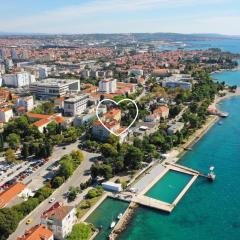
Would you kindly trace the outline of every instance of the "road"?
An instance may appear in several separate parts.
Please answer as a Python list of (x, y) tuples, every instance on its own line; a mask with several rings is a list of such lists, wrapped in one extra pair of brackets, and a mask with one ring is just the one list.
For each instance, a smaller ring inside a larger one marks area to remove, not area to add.
[[(16, 240), (18, 236), (20, 236), (24, 234), (26, 230), (40, 223), (40, 217), (43, 212), (49, 208), (52, 204), (48, 203), (51, 198), (55, 198), (57, 200), (55, 201), (64, 202), (64, 196), (63, 198), (64, 193), (68, 192), (69, 188), (69, 187), (73, 186), (76, 187), (80, 185), (80, 183), (84, 182), (90, 177), (86, 173), (87, 170), (89, 170), (93, 162), (93, 158), (94, 158), (100, 155), (99, 154), (91, 153), (90, 153), (83, 151), (84, 156), (84, 160), (81, 164), (75, 171), (73, 175), (61, 186), (47, 199), (44, 201), (27, 216), (22, 220), (18, 226), (17, 230), (11, 235), (10, 235), (8, 239), (11, 240)], [(30, 218), (33, 220), (31, 224), (30, 225), (26, 225), (26, 221)]]

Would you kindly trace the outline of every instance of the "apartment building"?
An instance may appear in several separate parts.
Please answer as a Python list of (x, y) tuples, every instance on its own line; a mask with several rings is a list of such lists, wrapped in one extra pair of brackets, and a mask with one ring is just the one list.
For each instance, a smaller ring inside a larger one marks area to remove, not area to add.
[(22, 97), (18, 99), (17, 98), (16, 106), (19, 107), (24, 107), (25, 111), (27, 111), (27, 112), (32, 110), (34, 106), (34, 101), (33, 96), (29, 96), (25, 97)]
[(42, 224), (51, 230), (54, 234), (54, 239), (62, 240), (66, 239), (66, 236), (70, 234), (72, 230), (73, 224), (74, 226), (77, 222), (76, 212), (76, 208), (75, 208), (71, 206), (63, 206), (61, 203), (57, 202), (50, 208), (42, 214), (41, 219), (41, 224)]
[(117, 80), (112, 78), (107, 78), (109, 79), (104, 79), (99, 82), (99, 92), (102, 93), (115, 93), (117, 89)]
[(11, 108), (1, 108), (0, 111), (0, 122), (6, 122), (4, 123), (8, 122), (12, 117), (13, 119), (13, 112)]
[(35, 76), (27, 72), (18, 72), (20, 73), (9, 74), (5, 74), (3, 77), (3, 82), (6, 86), (11, 87), (16, 87), (16, 88), (28, 86), (36, 81), (35, 78)]
[(81, 95), (69, 98), (64, 100), (64, 114), (67, 116), (74, 116), (78, 115), (82, 113), (86, 110), (88, 101), (89, 101), (89, 95), (87, 94), (83, 94)]

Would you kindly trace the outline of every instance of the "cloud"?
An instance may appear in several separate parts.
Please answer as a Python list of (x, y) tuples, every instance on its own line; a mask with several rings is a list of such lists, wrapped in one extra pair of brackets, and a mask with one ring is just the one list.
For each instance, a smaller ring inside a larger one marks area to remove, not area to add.
[[(196, 7), (202, 5), (215, 5), (227, 0), (148, 0), (93, 0), (78, 5), (70, 6), (49, 11), (45, 11), (37, 15), (24, 17), (20, 17), (4, 22), (4, 18), (0, 20), (0, 29), (7, 31), (30, 32), (36, 32), (55, 33), (64, 32), (68, 33), (97, 32), (119, 32), (125, 29), (125, 31), (134, 31), (137, 27), (137, 29), (146, 31), (140, 23), (148, 21), (147, 19), (151, 17), (151, 12), (158, 10), (159, 14), (158, 19), (161, 20), (161, 13), (165, 11), (165, 9), (179, 9), (179, 12), (184, 11), (186, 7), (192, 6)], [(131, 20), (130, 16), (137, 13), (141, 13), (144, 15), (144, 19)], [(122, 15), (120, 20), (112, 16)], [(171, 20), (171, 16), (167, 17)]]

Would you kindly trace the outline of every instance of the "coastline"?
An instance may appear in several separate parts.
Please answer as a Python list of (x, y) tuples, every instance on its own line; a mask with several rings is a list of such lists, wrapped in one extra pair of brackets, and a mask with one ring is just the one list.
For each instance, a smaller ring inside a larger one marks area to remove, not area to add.
[[(219, 116), (214, 115), (210, 115), (206, 121), (206, 123), (199, 129), (194, 132), (185, 143), (181, 144), (179, 147), (172, 149), (169, 153), (168, 151), (168, 156), (163, 162), (163, 164), (167, 162), (175, 163), (179, 161), (188, 150), (186, 149), (195, 145), (214, 125), (220, 118)], [(113, 231), (110, 239), (117, 239), (119, 235), (126, 227), (131, 220), (132, 214), (126, 219), (126, 220), (118, 224), (118, 228), (116, 229), (119, 231)], [(222, 97), (215, 97), (215, 98), (214, 102), (209, 106), (213, 106), (216, 107), (217, 103), (220, 103), (222, 100), (237, 96), (240, 96), (240, 88), (238, 88), (236, 93), (228, 93), (226, 96)], [(151, 186), (146, 188), (148, 189), (153, 185), (161, 178), (157, 177), (153, 182), (154, 184), (151, 184)], [(160, 174), (163, 175), (165, 174)]]

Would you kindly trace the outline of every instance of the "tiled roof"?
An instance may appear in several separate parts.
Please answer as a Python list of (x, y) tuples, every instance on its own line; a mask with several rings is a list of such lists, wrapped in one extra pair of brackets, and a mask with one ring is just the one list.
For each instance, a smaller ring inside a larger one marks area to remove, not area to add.
[(53, 232), (49, 230), (49, 229), (42, 225), (37, 225), (27, 231), (23, 236), (17, 238), (17, 240), (47, 240), (53, 237)]
[(37, 127), (45, 126), (47, 124), (51, 122), (51, 120), (47, 119), (42, 119), (34, 123), (33, 124)]
[(70, 206), (62, 206), (58, 208), (57, 207), (54, 211), (53, 209), (51, 216), (49, 216), (49, 218), (54, 219), (61, 220), (65, 218), (74, 207)]
[(51, 115), (41, 114), (31, 113), (27, 113), (27, 115), (29, 118), (44, 119), (51, 117)]
[(17, 182), (1, 193), (0, 194), (0, 208), (2, 208), (8, 203), (15, 197), (24, 190), (26, 186), (24, 186), (26, 185), (20, 182)]

